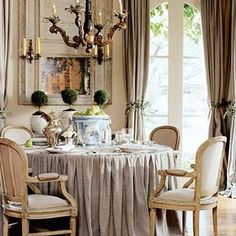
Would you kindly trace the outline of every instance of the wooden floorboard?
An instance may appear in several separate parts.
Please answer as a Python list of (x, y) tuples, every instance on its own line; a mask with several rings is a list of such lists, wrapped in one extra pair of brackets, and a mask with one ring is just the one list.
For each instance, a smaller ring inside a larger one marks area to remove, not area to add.
[[(236, 236), (236, 199), (227, 198), (223, 197), (219, 197), (218, 212), (217, 217), (218, 215), (218, 236)], [(200, 236), (213, 236), (213, 232), (212, 219), (211, 211), (207, 210), (208, 211), (201, 211), (200, 218)], [(193, 235), (192, 230), (192, 216), (191, 212), (187, 212), (187, 225), (188, 231), (187, 236), (191, 236)]]

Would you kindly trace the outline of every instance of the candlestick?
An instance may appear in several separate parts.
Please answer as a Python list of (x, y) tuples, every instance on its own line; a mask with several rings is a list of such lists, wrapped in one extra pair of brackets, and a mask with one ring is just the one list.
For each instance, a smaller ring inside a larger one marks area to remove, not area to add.
[(54, 3), (53, 8), (53, 16), (56, 17), (56, 5)]
[(23, 40), (23, 56), (26, 56), (27, 50), (27, 41), (25, 37)]
[(105, 56), (108, 58), (110, 56), (110, 52), (109, 45), (108, 43), (105, 47)]
[(119, 0), (120, 10), (120, 12), (123, 12), (123, 5), (121, 0)]

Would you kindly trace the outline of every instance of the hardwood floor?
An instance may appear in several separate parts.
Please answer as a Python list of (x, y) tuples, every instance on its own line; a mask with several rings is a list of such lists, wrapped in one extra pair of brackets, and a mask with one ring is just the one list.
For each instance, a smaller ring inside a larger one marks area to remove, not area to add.
[[(236, 236), (236, 199), (227, 198), (223, 197), (219, 197), (218, 212), (218, 236)], [(200, 236), (213, 236), (213, 231), (212, 220), (211, 211), (206, 210), (208, 211), (201, 211), (200, 220)], [(185, 236), (191, 236), (193, 235), (192, 230), (192, 213), (188, 211), (187, 216), (187, 224), (188, 232)]]

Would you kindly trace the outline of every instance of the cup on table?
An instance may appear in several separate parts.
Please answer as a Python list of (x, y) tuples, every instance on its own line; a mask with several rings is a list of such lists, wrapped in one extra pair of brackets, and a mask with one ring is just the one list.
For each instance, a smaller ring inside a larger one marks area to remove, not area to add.
[(133, 140), (133, 129), (131, 128), (122, 128), (121, 133), (122, 133), (122, 137), (124, 141), (124, 142), (129, 143)]

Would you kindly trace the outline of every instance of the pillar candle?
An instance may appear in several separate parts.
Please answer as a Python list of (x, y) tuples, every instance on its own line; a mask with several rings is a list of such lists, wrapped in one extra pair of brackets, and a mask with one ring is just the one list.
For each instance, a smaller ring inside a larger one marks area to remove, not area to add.
[(53, 16), (56, 17), (56, 5), (54, 3), (53, 8)]
[(123, 12), (123, 9), (122, 0), (119, 0), (120, 10), (120, 12)]
[(26, 56), (27, 50), (27, 41), (25, 37), (23, 40), (23, 56)]
[(36, 54), (39, 54), (40, 56), (41, 52), (41, 46), (40, 37), (37, 38), (36, 50)]
[(109, 45), (108, 43), (105, 47), (105, 56), (108, 57), (110, 56), (110, 50)]
[(101, 24), (102, 24), (102, 14), (100, 9), (98, 16), (99, 14), (99, 19), (98, 23)]

